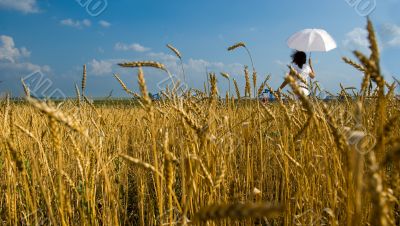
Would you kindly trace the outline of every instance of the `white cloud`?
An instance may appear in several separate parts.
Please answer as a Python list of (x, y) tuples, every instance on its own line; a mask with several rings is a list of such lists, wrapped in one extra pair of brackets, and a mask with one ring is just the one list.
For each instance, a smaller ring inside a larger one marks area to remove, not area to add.
[(31, 53), (27, 48), (23, 47), (19, 50), (21, 50), (21, 55), (25, 57), (30, 57)]
[(102, 47), (98, 47), (97, 50), (99, 53), (105, 53), (105, 51)]
[(212, 70), (221, 70), (225, 67), (224, 63), (220, 62), (209, 62), (205, 60), (201, 59), (194, 59), (190, 58), (187, 64), (185, 64), (185, 68), (186, 68), (189, 70), (191, 70), (198, 73), (204, 72), (207, 70), (205, 69)]
[(14, 39), (12, 37), (4, 35), (0, 35), (0, 72), (7, 74), (11, 74), (26, 73), (36, 71), (48, 72), (51, 70), (49, 66), (45, 65), (46, 66), (40, 66), (26, 61), (26, 58), (30, 57), (31, 53), (28, 49), (24, 47), (18, 48), (15, 45)]
[[(164, 64), (171, 73), (178, 76), (182, 75), (181, 66), (179, 60), (176, 56), (162, 52), (156, 53), (150, 52), (147, 53), (145, 58), (129, 59), (104, 59), (100, 60), (98, 59), (94, 59), (88, 63), (89, 73), (96, 76), (111, 75), (115, 73), (123, 75), (129, 75), (131, 71), (120, 67), (116, 64), (123, 62), (131, 61), (150, 60), (156, 61)], [(185, 72), (191, 82), (195, 84), (199, 81), (203, 79), (206, 71), (218, 73), (222, 71), (227, 72), (233, 75), (238, 75), (243, 73), (243, 65), (237, 63), (231, 64), (225, 64), (221, 62), (211, 62), (206, 60), (200, 59), (195, 59), (191, 58), (183, 64)], [(151, 77), (154, 79), (158, 76), (164, 77), (163, 72), (154, 69), (151, 73), (156, 77)], [(149, 80), (150, 84), (153, 80)], [(160, 82), (159, 80), (154, 82)], [(148, 85), (154, 85), (153, 83)]]
[[(236, 74), (241, 73), (243, 69), (243, 65), (237, 63), (231, 64), (225, 64), (221, 62), (212, 62), (202, 59), (195, 59), (191, 58), (183, 64), (184, 68), (187, 74), (202, 74), (207, 71), (211, 72), (212, 71), (217, 72), (225, 71)], [(179, 74), (181, 70), (179, 60), (175, 55), (163, 53), (164, 52), (156, 53), (151, 52), (146, 55), (152, 58), (150, 60), (155, 60), (165, 64), (168, 69), (175, 74)]]
[[(46, 65), (42, 66), (38, 65), (28, 62), (24, 62), (18, 63), (20, 62), (14, 63), (0, 62), (0, 71), (5, 71), (13, 73), (29, 73), (37, 71), (46, 72), (46, 73), (51, 71), (51, 70), (50, 66)], [(21, 74), (18, 75), (21, 76)]]
[(0, 8), (8, 9), (12, 10), (16, 10), (25, 13), (35, 13), (39, 12), (39, 9), (37, 5), (37, 1), (35, 0), (0, 0)]
[(112, 72), (112, 68), (115, 63), (115, 60), (99, 60), (93, 59), (89, 64), (90, 69), (90, 73), (96, 75), (100, 75), (111, 74)]
[(354, 28), (353, 30), (346, 34), (346, 38), (343, 42), (343, 43), (346, 47), (353, 48), (357, 48), (362, 47), (360, 48), (365, 48), (369, 46), (369, 43), (367, 37), (368, 37), (368, 33), (366, 29), (361, 28), (357, 27), (358, 28)]
[(111, 26), (111, 23), (107, 21), (103, 20), (100, 20), (99, 23), (102, 27), (107, 28)]
[(393, 24), (385, 24), (383, 27), (382, 31), (384, 36), (387, 36), (388, 40), (386, 42), (387, 45), (390, 46), (395, 47), (399, 47), (400, 45), (400, 26)]
[(150, 50), (150, 48), (145, 47), (137, 43), (129, 44), (120, 43), (116, 43), (114, 49), (120, 51), (129, 51), (129, 50), (137, 52), (145, 52)]
[[(377, 32), (378, 36), (378, 40), (381, 51), (385, 48), (396, 47), (400, 47), (400, 26), (395, 24), (384, 24)], [(360, 49), (364, 51), (369, 51), (368, 30), (358, 27), (353, 29), (353, 30), (346, 34), (346, 37), (342, 44), (349, 49)]]
[(250, 32), (254, 32), (258, 31), (258, 28), (256, 27), (250, 27), (249, 30)]
[(13, 63), (15, 63), (19, 58), (24, 57), (28, 57), (30, 56), (30, 52), (24, 47), (20, 49), (16, 48), (15, 45), (13, 38), (9, 36), (1, 35), (0, 38), (0, 61), (7, 61)]
[(90, 27), (91, 25), (91, 21), (87, 19), (85, 19), (81, 21), (78, 20), (74, 20), (70, 18), (62, 20), (60, 22), (61, 26), (62, 25), (76, 28), (81, 29), (84, 27)]
[(77, 27), (80, 26), (80, 23), (76, 22), (71, 19), (65, 19), (59, 22), (62, 23), (60, 24), (67, 26)]
[[(187, 61), (189, 62), (184, 63), (184, 69), (188, 71), (188, 72), (197, 73), (204, 73), (207, 69), (211, 71), (216, 70), (222, 70), (226, 67), (230, 67), (233, 65), (225, 65), (224, 63), (220, 62), (211, 62), (201, 59), (195, 59), (191, 58)], [(173, 72), (180, 72), (181, 68), (179, 61), (179, 59), (174, 55), (161, 52), (157, 53), (151, 52), (147, 55), (153, 60), (159, 61), (167, 66), (167, 68), (171, 70)]]
[(87, 27), (90, 27), (91, 25), (91, 21), (87, 19), (84, 19), (82, 22), (83, 25)]

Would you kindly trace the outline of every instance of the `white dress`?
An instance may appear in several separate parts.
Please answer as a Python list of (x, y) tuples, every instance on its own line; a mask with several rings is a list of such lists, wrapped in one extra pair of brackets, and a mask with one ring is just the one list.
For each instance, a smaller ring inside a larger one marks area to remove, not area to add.
[[(291, 65), (304, 80), (308, 83), (310, 79), (310, 76), (309, 76), (312, 71), (309, 65), (308, 64), (304, 64), (302, 68), (299, 68), (299, 66), (297, 64), (293, 63)], [(310, 92), (308, 89), (308, 84), (304, 84), (302, 81), (297, 79), (296, 84), (297, 82), (297, 86), (298, 85), (305, 95), (306, 96), (307, 96), (311, 93)]]

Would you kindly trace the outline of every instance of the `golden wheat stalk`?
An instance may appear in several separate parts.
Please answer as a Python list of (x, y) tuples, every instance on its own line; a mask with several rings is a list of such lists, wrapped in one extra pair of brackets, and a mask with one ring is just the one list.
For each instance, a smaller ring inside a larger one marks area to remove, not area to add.
[(255, 99), (256, 96), (256, 92), (255, 94), (256, 91), (257, 81), (257, 73), (254, 69), (253, 72), (252, 76), (253, 84), (253, 89), (254, 95), (253, 93)]
[(7, 147), (10, 152), (12, 159), (15, 163), (16, 167), (17, 167), (18, 171), (22, 172), (24, 169), (24, 165), (23, 160), (21, 155), (16, 149), (13, 143), (14, 142), (9, 139), (7, 139)]
[(207, 168), (201, 159), (196, 156), (192, 156), (191, 158), (195, 160), (200, 164), (200, 168), (204, 174), (207, 181), (212, 188), (214, 186), (214, 182), (213, 182), (211, 174), (207, 169)]
[(37, 139), (33, 134), (33, 133), (28, 130), (17, 124), (14, 124), (16, 127), (24, 133), (28, 135), (31, 139), (37, 140)]
[(233, 80), (235, 88), (235, 90), (238, 101), (240, 101), (241, 96), (239, 87), (236, 80), (234, 78)]
[(134, 158), (130, 156), (123, 154), (119, 154), (119, 156), (120, 156), (126, 160), (127, 160), (133, 164), (134, 165), (151, 171), (158, 175), (159, 177), (164, 178), (162, 174), (163, 173), (161, 173), (155, 169), (155, 167), (147, 163), (140, 160), (141, 159)]
[(77, 84), (75, 82), (75, 90), (78, 106), (82, 105), (81, 104), (81, 95)]
[(173, 203), (172, 198), (174, 194), (173, 188), (174, 180), (174, 169), (173, 160), (174, 156), (173, 155), (169, 150), (169, 140), (168, 131), (166, 131), (164, 137), (164, 151), (165, 169), (164, 169), (167, 186), (168, 196), (168, 201), (169, 221), (170, 225), (172, 224), (173, 220)]
[[(369, 59), (369, 58), (359, 51), (355, 50), (353, 53), (361, 63), (366, 70), (370, 73), (375, 73), (377, 69), (375, 63)], [(373, 77), (376, 75), (374, 74), (370, 76)]]
[(205, 207), (201, 208), (195, 215), (194, 218), (196, 222), (204, 222), (210, 220), (216, 220), (228, 218), (235, 219), (259, 218), (264, 217), (275, 217), (279, 216), (283, 214), (284, 210), (283, 206), (277, 206), (265, 203), (233, 203), (231, 204), (218, 204)]
[(90, 107), (96, 114), (97, 115), (99, 116), (100, 115), (97, 110), (94, 104), (94, 101), (90, 99), (85, 95), (83, 95), (83, 99), (85, 103), (87, 103)]
[(259, 87), (257, 92), (257, 96), (260, 96), (264, 90), (265, 87), (267, 82), (267, 78), (266, 80), (263, 80), (265, 81), (261, 83), (260, 87)]
[(267, 113), (269, 117), (270, 116), (273, 120), (274, 121), (276, 121), (276, 119), (275, 115), (271, 110), (270, 108), (267, 108), (267, 106), (263, 104), (264, 105), (261, 105)]
[(152, 101), (149, 95), (146, 84), (143, 71), (141, 67), (139, 67), (138, 76), (138, 81), (140, 89), (142, 96), (142, 98), (147, 106), (151, 105)]
[(390, 99), (393, 95), (394, 97), (395, 90), (397, 87), (396, 82), (393, 82), (392, 84), (388, 86), (388, 92), (386, 96), (386, 97)]
[(310, 125), (312, 121), (314, 118), (313, 116), (309, 116), (306, 122), (300, 129), (296, 135), (294, 136), (294, 140), (296, 140), (296, 141), (300, 139), (301, 137), (305, 132)]
[(61, 170), (61, 174), (64, 178), (69, 186), (75, 193), (79, 198), (80, 194), (76, 187), (74, 182), (68, 174), (63, 170)]
[(240, 47), (246, 48), (246, 44), (243, 42), (239, 42), (235, 44), (227, 48), (229, 49), (226, 50), (231, 51), (232, 51)]
[(26, 97), (30, 97), (31, 95), (30, 94), (30, 90), (28, 86), (26, 84), (23, 78), (21, 78), (21, 81), (24, 91)]
[[(197, 115), (199, 116), (203, 116), (205, 115), (203, 110), (202, 109), (200, 105), (192, 100), (188, 100), (188, 102), (186, 104), (189, 110), (193, 112)], [(200, 90), (199, 92), (201, 92)]]
[(173, 52), (174, 52), (175, 55), (180, 59), (182, 59), (182, 56), (179, 50), (170, 44), (167, 44), (167, 48), (168, 48)]
[(31, 98), (27, 98), (27, 101), (37, 109), (49, 116), (55, 119), (61, 123), (65, 125), (71, 129), (82, 134), (86, 134), (87, 132), (77, 121), (69, 116), (65, 115), (64, 113), (59, 110), (55, 108), (50, 106), (44, 102), (41, 102), (35, 99)]
[(380, 93), (384, 93), (385, 81), (383, 77), (380, 73), (379, 66), (379, 62), (376, 63), (376, 62), (366, 57), (365, 55), (358, 51), (353, 51), (354, 54), (364, 66), (367, 70), (367, 72), (370, 76), (371, 78), (377, 85), (380, 89), (381, 90)]
[(295, 80), (291, 75), (288, 75), (285, 79), (289, 84), (296, 95), (301, 101), (303, 105), (307, 110), (309, 115), (311, 116), (312, 115), (314, 111), (312, 103), (310, 101), (300, 89)]
[(178, 164), (179, 162), (177, 158), (173, 153), (169, 151), (169, 134), (167, 130), (164, 135), (164, 149), (163, 149), (165, 157), (167, 160), (175, 163)]
[(230, 79), (230, 75), (228, 73), (222, 72), (220, 73), (222, 77), (223, 76), (225, 79), (229, 80)]
[(184, 65), (182, 59), (182, 55), (179, 50), (170, 44), (167, 44), (167, 48), (168, 48), (179, 58), (182, 72), (184, 80), (185, 83), (186, 81), (186, 76), (184, 68)]
[(122, 67), (138, 68), (143, 67), (150, 67), (160, 69), (160, 70), (167, 71), (167, 70), (164, 64), (158, 62), (152, 61), (136, 61), (132, 62), (120, 63), (118, 65)]
[(363, 96), (364, 97), (367, 93), (368, 88), (370, 81), (370, 75), (367, 73), (366, 73), (363, 78), (361, 85), (361, 88), (360, 92)]
[(219, 174), (216, 180), (215, 181), (215, 189), (221, 187), (224, 179), (226, 175), (226, 165), (223, 159), (220, 161), (221, 167), (221, 169)]
[(211, 73), (209, 74), (211, 87), (210, 91), (210, 95), (213, 101), (214, 100), (218, 97), (218, 95), (217, 81), (215, 73)]
[(252, 66), (253, 71), (255, 71), (255, 69), (253, 59), (251, 54), (249, 50), (244, 42), (241, 42), (237, 43), (229, 47), (228, 46), (228, 51), (232, 51), (240, 47), (244, 48), (246, 51), (250, 59)]
[(231, 86), (230, 75), (227, 73), (223, 72), (219, 73), (221, 74), (221, 76), (228, 80), (228, 92), (226, 94), (226, 98), (228, 99), (230, 95), (231, 91)]
[(85, 63), (83, 66), (82, 84), (82, 88), (81, 86), (82, 90), (82, 95), (84, 95), (85, 90), (86, 86), (87, 74), (87, 68)]
[(343, 57), (342, 60), (346, 63), (352, 66), (356, 69), (362, 72), (366, 72), (366, 69), (361, 65), (357, 63), (346, 57)]
[(246, 97), (250, 97), (251, 95), (251, 89), (250, 80), (249, 71), (247, 66), (244, 67), (245, 79), (245, 95)]
[(370, 45), (371, 55), (370, 60), (374, 61), (379, 68), (378, 62), (380, 57), (378, 44), (374, 29), (373, 25), (370, 19), (368, 18), (367, 24), (368, 38)]
[(185, 110), (179, 107), (173, 106), (173, 107), (182, 117), (187, 124), (193, 129), (199, 133), (201, 133), (203, 129), (200, 124), (199, 124), (195, 118), (185, 112)]
[(332, 116), (331, 113), (328, 108), (325, 104), (322, 104), (321, 107), (326, 118), (326, 120), (332, 132), (333, 138), (334, 136), (335, 143), (340, 151), (347, 151), (347, 142), (344, 140), (346, 140), (343, 134), (339, 129), (336, 122)]
[(128, 88), (127, 87), (124, 82), (120, 79), (119, 75), (115, 74), (113, 74), (114, 76), (117, 80), (123, 89), (126, 93), (135, 97), (139, 96)]
[(376, 159), (374, 151), (371, 151), (368, 156), (368, 161), (370, 170), (369, 175), (370, 180), (369, 181), (369, 186), (372, 202), (373, 203), (372, 207), (371, 220), (372, 225), (379, 225), (383, 226), (386, 225), (390, 225), (388, 217), (389, 215), (389, 207), (387, 203), (387, 198), (386, 198), (383, 190), (384, 188), (383, 184), (383, 180), (379, 172), (379, 166)]

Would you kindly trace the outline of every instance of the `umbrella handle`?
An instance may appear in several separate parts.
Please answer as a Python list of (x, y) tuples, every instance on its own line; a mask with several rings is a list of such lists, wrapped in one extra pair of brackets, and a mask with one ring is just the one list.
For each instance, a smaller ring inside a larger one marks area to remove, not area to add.
[(311, 58), (312, 52), (309, 53), (309, 58), (308, 63), (309, 61), (309, 66), (312, 67), (311, 64)]

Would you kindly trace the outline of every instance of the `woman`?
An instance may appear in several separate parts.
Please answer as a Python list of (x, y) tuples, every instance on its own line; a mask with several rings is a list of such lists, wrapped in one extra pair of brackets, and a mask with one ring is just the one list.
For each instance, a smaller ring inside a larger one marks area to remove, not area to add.
[[(302, 77), (304, 81), (308, 81), (310, 77), (311, 79), (315, 79), (315, 74), (311, 64), (311, 58), (309, 61), (309, 65), (306, 64), (307, 60), (307, 57), (305, 53), (301, 51), (297, 51), (292, 54), (292, 63), (291, 65), (298, 74)], [(308, 87), (306, 83), (305, 85), (301, 80), (298, 79), (296, 83), (307, 97), (310, 93), (310, 92), (307, 87)], [(285, 80), (280, 87), (279, 90), (281, 90), (288, 84)]]

